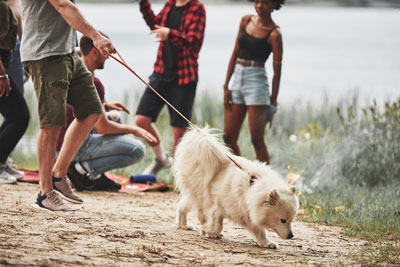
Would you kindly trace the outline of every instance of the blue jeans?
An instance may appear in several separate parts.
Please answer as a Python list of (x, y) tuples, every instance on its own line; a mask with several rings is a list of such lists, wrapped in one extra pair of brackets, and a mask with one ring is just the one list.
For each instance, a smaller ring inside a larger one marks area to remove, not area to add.
[(11, 76), (16, 84), (22, 95), (24, 94), (24, 77), (23, 64), (21, 63), (20, 52), (20, 41), (18, 38), (16, 44), (16, 49), (11, 51), (9, 62), (8, 72), (9, 76)]
[(86, 170), (89, 170), (90, 176), (94, 177), (98, 176), (107, 171), (128, 166), (142, 159), (145, 153), (145, 147), (142, 142), (126, 135), (107, 135), (91, 133), (86, 139), (74, 157), (73, 162), (80, 162)]

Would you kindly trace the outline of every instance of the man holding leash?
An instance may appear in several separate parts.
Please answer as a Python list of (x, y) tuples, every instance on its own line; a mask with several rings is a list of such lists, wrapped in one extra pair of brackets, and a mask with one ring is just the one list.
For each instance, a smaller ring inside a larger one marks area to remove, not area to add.
[[(156, 36), (157, 40), (160, 44), (157, 55), (157, 59), (154, 67), (154, 71), (150, 78), (149, 84), (156, 90), (170, 103), (187, 118), (190, 119), (195, 96), (198, 79), (198, 56), (203, 42), (206, 16), (205, 10), (203, 4), (197, 0), (168, 0), (159, 14), (155, 15), (148, 0), (140, 0), (140, 10), (147, 24)], [(161, 140), (160, 134), (154, 124), (161, 110), (165, 104), (162, 99), (148, 88), (146, 88), (138, 107), (136, 114), (136, 124), (153, 134), (157, 139), (156, 145), (150, 144), (155, 155), (155, 159), (142, 173), (147, 174), (151, 173), (156, 174), (159, 170), (172, 164), (172, 159), (164, 150)], [(179, 141), (183, 135), (188, 124), (183, 118), (169, 107), (170, 123), (172, 127), (173, 137), (173, 153)]]
[[(126, 124), (121, 124), (107, 118), (107, 114), (103, 110), (103, 114), (93, 130), (86, 139), (75, 156), (68, 170), (68, 176), (77, 191), (88, 190), (94, 190), (117, 191), (122, 187), (104, 175), (104, 172), (118, 168), (122, 168), (138, 162), (144, 155), (145, 151), (144, 143), (125, 135), (130, 134), (143, 138), (150, 143), (155, 143), (156, 139), (147, 131), (139, 127)], [(95, 69), (103, 69), (105, 62), (108, 57), (101, 54), (97, 48), (95, 48), (92, 40), (86, 36), (82, 36), (80, 40), (80, 47), (81, 57), (87, 69), (92, 73), (95, 86), (98, 94), (103, 105), (106, 110), (115, 110), (124, 111), (130, 113), (128, 109), (122, 104), (117, 102), (106, 103), (104, 86), (101, 82), (94, 74)], [(66, 131), (74, 118), (72, 109), (67, 106), (67, 127), (62, 128), (58, 140), (57, 151), (60, 151)]]
[[(37, 145), (38, 160), (40, 176), (40, 192), (33, 206), (39, 209), (54, 211), (73, 211), (69, 205), (59, 198), (58, 194), (70, 202), (79, 204), (84, 201), (71, 190), (66, 176), (68, 167), (72, 159), (90, 131), (100, 118), (103, 111), (100, 100), (93, 83), (92, 75), (86, 68), (79, 57), (74, 51), (77, 44), (76, 30), (89, 37), (94, 41), (94, 45), (104, 57), (109, 53), (115, 53), (115, 49), (110, 40), (106, 38), (90, 24), (86, 20), (75, 5), (73, 0), (20, 0), (23, 30), (21, 49), (21, 57), (27, 71), (31, 74), (37, 98), (40, 124), (40, 128)], [(76, 118), (68, 129), (64, 140), (64, 144), (56, 161), (55, 157), (57, 137), (60, 130), (66, 123), (65, 108), (66, 104), (72, 106)]]

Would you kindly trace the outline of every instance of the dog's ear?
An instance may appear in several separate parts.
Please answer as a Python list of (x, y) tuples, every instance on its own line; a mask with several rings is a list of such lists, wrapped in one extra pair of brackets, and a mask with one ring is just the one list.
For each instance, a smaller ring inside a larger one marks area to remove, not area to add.
[(276, 190), (275, 189), (271, 191), (269, 195), (267, 200), (266, 200), (264, 204), (268, 206), (273, 206), (277, 205), (277, 201), (278, 202), (280, 198)]
[(296, 188), (293, 186), (292, 186), (289, 188), (292, 193), (294, 194), (296, 192)]

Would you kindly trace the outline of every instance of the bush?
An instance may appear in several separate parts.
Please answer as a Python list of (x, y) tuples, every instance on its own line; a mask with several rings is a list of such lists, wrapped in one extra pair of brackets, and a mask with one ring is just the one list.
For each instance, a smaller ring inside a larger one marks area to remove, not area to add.
[(343, 124), (344, 142), (346, 149), (342, 159), (339, 162), (339, 174), (347, 180), (350, 184), (371, 187), (380, 185), (397, 184), (400, 182), (400, 97), (394, 103), (386, 102), (385, 107), (383, 112), (379, 112), (376, 103), (366, 108), (362, 109), (362, 115), (359, 120), (353, 110), (350, 106), (346, 120), (339, 109), (337, 110)]

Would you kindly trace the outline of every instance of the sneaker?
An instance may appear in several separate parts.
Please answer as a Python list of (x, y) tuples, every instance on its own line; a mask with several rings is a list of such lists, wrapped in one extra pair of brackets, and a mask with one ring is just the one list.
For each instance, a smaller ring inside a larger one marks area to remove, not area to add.
[(108, 191), (117, 192), (121, 189), (121, 185), (108, 178), (105, 174), (102, 174), (100, 178), (96, 180), (95, 179), (95, 184), (93, 188), (88, 190)]
[(10, 165), (12, 167), (16, 168), (16, 164), (15, 166), (13, 159), (10, 157), (8, 157), (5, 163), (8, 165)]
[(75, 189), (78, 191), (80, 191), (84, 190), (85, 186), (85, 179), (87, 179), (87, 176), (78, 172), (75, 167), (74, 165), (76, 164), (72, 163), (69, 167), (67, 173), (67, 175)]
[(83, 200), (73, 192), (71, 188), (69, 183), (69, 179), (66, 177), (61, 178), (57, 178), (53, 176), (52, 178), (52, 182), (54, 190), (58, 192), (63, 198), (72, 203), (78, 204), (82, 204)]
[(94, 190), (95, 187), (98, 179), (91, 179), (90, 175), (86, 174), (88, 175), (85, 175), (84, 182), (84, 189), (82, 190)]
[(154, 174), (156, 175), (161, 169), (172, 166), (173, 158), (171, 157), (166, 153), (166, 159), (164, 160), (163, 161), (156, 158), (154, 158), (150, 165), (141, 173), (143, 174)]
[(49, 211), (75, 211), (70, 206), (61, 199), (59, 197), (57, 193), (53, 190), (43, 196), (39, 193), (36, 201), (33, 205), (35, 208), (44, 210)]
[(12, 184), (17, 182), (17, 178), (12, 175), (6, 171), (6, 164), (0, 166), (0, 184)]
[(4, 163), (5, 171), (7, 172), (13, 176), (18, 180), (24, 177), (25, 175), (26, 174), (22, 171), (20, 171), (13, 167), (11, 164), (7, 163), (5, 165)]

